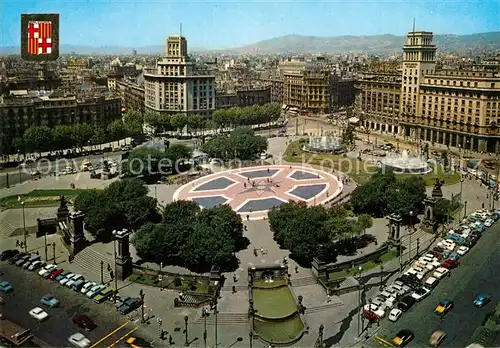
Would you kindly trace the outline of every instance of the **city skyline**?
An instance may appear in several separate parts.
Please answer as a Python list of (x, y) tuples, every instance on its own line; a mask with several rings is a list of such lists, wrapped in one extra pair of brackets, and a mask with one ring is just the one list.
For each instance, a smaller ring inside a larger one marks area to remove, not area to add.
[[(0, 46), (18, 46), (20, 41), (20, 14), (25, 13), (59, 13), (61, 19), (60, 28), (60, 44), (95, 46), (114, 46), (137, 47), (163, 44), (167, 36), (179, 34), (181, 22), (183, 26), (183, 35), (189, 38), (190, 47), (213, 49), (224, 49), (241, 46), (276, 37), (293, 34), (313, 36), (370, 35), (391, 34), (401, 36), (412, 29), (413, 18), (417, 19), (415, 29), (431, 31), (437, 34), (455, 34), (460, 35), (484, 32), (500, 31), (500, 4), (496, 2), (474, 2), (452, 1), (445, 2), (393, 1), (379, 3), (372, 1), (356, 2), (336, 1), (329, 3), (314, 1), (310, 2), (290, 1), (252, 1), (238, 2), (224, 1), (216, 3), (207, 1), (168, 2), (164, 1), (132, 1), (128, 2), (94, 1), (24, 1), (8, 0), (3, 2), (3, 11), (0, 38)], [(135, 25), (122, 23), (134, 15)]]

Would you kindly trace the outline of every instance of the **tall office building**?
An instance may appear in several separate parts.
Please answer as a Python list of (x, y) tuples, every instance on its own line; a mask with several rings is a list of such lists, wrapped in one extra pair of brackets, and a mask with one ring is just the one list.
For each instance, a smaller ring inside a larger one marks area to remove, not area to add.
[[(500, 71), (476, 66), (469, 69), (449, 69), (436, 71), (436, 46), (432, 44), (432, 32), (408, 32), (406, 43), (403, 48), (403, 62), (400, 74), (396, 72), (382, 74), (371, 72), (365, 73), (357, 82), (358, 92), (356, 105), (358, 114), (365, 128), (371, 131), (378, 131), (403, 135), (415, 140), (441, 144), (456, 148), (477, 151), (500, 152)], [(399, 99), (399, 107), (393, 104)]]
[(167, 39), (164, 56), (158, 59), (154, 68), (146, 69), (144, 73), (145, 83), (145, 109), (162, 113), (174, 114), (179, 113), (209, 115), (215, 110), (215, 76), (210, 74), (207, 70), (195, 65), (190, 59), (188, 55), (187, 42), (186, 38), (179, 36), (172, 36)]

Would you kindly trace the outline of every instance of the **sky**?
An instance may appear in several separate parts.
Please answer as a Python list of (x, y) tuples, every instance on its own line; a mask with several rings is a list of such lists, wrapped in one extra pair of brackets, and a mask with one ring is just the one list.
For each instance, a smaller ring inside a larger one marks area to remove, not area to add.
[(187, 37), (189, 47), (212, 49), (221, 49), (241, 46), (284, 35), (295, 34), (314, 36), (364, 35), (391, 34), (401, 36), (412, 29), (412, 22), (415, 17), (417, 30), (431, 31), (437, 34), (468, 34), (495, 31), (500, 31), (500, 1), (449, 0), (429, 1), (400, 0), (396, 1), (352, 0), (309, 1), (251, 0), (230, 1), (186, 0), (176, 1), (157, 0), (0, 0), (0, 46), (18, 46), (20, 42), (20, 14), (25, 13), (60, 13), (60, 44), (95, 46), (116, 46), (137, 47), (153, 45), (163, 45), (168, 35), (178, 35), (182, 24), (182, 34)]

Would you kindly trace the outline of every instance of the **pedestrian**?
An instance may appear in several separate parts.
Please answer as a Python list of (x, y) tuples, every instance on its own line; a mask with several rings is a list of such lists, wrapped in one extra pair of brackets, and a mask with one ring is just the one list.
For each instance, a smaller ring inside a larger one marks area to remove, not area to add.
[(16, 240), (16, 247), (19, 247), (20, 245), (19, 240)]
[(236, 282), (237, 281), (237, 277), (234, 273), (233, 275), (233, 281)]
[(36, 254), (37, 255), (39, 255), (39, 251), (37, 249)]
[(171, 335), (169, 333), (169, 344), (172, 345), (174, 344), (174, 342)]
[(327, 296), (326, 302), (329, 303), (331, 302), (331, 297), (328, 293)]
[(24, 241), (23, 243), (21, 240), (20, 245), (21, 248), (24, 247)]
[(299, 273), (299, 269), (298, 266), (295, 266), (295, 273)]
[(233, 294), (236, 293), (236, 288), (234, 284), (232, 287), (232, 292)]

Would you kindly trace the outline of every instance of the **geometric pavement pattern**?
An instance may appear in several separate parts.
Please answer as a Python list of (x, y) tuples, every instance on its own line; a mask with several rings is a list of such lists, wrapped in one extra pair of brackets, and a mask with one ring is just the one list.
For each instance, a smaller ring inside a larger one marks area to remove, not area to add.
[(177, 189), (173, 196), (173, 200), (191, 200), (197, 203), (203, 208), (208, 208), (223, 204), (227, 204), (245, 219), (265, 219), (269, 210), (290, 200), (303, 201), (308, 205), (324, 204), (338, 196), (342, 192), (343, 184), (334, 174), (308, 167), (284, 165), (267, 165), (269, 166), (249, 167), (227, 170), (205, 176), (184, 185)]

